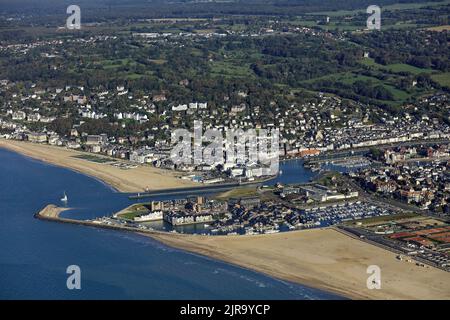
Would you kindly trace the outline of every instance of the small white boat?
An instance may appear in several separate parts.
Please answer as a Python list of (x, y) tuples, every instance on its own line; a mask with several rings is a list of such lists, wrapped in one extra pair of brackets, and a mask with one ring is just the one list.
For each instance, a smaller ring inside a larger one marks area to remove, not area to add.
[(68, 198), (65, 192), (64, 193), (63, 199), (62, 197), (61, 200), (63, 202), (67, 202), (68, 200)]

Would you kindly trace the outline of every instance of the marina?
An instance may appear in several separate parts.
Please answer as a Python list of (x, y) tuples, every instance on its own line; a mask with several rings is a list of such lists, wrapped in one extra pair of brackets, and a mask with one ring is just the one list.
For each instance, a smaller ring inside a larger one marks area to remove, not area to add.
[[(43, 294), (48, 299), (178, 299), (188, 296), (194, 299), (229, 298), (245, 298), (249, 296), (259, 299), (341, 299), (339, 295), (280, 280), (212, 259), (190, 254), (184, 251), (168, 247), (156, 241), (121, 228), (124, 232), (118, 232), (117, 226), (99, 226), (93, 222), (85, 225), (78, 220), (94, 220), (111, 214), (132, 204), (127, 194), (117, 193), (103, 183), (75, 172), (37, 161), (0, 148), (0, 171), (2, 175), (0, 186), (2, 191), (0, 205), (0, 233), (3, 238), (1, 249), (2, 274), (0, 296), (8, 300), (12, 297), (41, 299)], [(67, 209), (59, 214), (61, 218), (74, 219), (73, 223), (50, 223), (33, 218), (33, 213), (40, 211), (45, 203), (59, 203), (64, 189), (68, 197)], [(65, 286), (67, 265), (75, 263), (82, 267), (85, 284), (81, 293), (69, 291)], [(35, 280), (30, 281), (28, 277), (22, 277), (25, 272)], [(22, 235), (24, 229), (27, 233), (26, 239)], [(28, 194), (25, 202), (22, 194)], [(185, 269), (179, 266), (194, 266)]]

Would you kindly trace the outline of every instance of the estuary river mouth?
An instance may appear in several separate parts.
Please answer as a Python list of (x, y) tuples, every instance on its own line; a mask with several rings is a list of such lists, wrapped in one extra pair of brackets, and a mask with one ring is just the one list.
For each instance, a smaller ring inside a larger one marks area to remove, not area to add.
[[(190, 188), (175, 190), (167, 190), (163, 192), (154, 192), (153, 195), (135, 199), (136, 193), (118, 193), (119, 198), (125, 197), (130, 200), (114, 211), (110, 210), (106, 211), (99, 207), (97, 211), (92, 210), (92, 204), (88, 207), (78, 204), (79, 200), (70, 198), (67, 203), (58, 201), (59, 206), (70, 208), (59, 215), (64, 218), (81, 220), (98, 218), (106, 216), (110, 217), (115, 213), (134, 203), (148, 203), (152, 201), (160, 201), (178, 199), (183, 199), (192, 195), (210, 197), (232, 188), (227, 186), (223, 191), (221, 185), (215, 185), (210, 187)], [(261, 185), (273, 185), (279, 182), (284, 184), (303, 183), (311, 181), (318, 173), (303, 167), (303, 160), (293, 159), (295, 160), (283, 161), (281, 164), (281, 174), (272, 179), (259, 183)], [(186, 234), (196, 234), (223, 235), (227, 233), (217, 233), (211, 232), (213, 228), (210, 224), (206, 223), (192, 224), (173, 226), (165, 221), (162, 220), (158, 221), (144, 222), (140, 224), (156, 231), (175, 232)], [(278, 229), (283, 232), (290, 231), (286, 225), (281, 224)], [(237, 234), (245, 234), (245, 229), (237, 230)]]
[[(127, 194), (115, 192), (109, 187), (94, 179), (72, 171), (44, 163), (0, 148), (0, 229), (2, 254), (0, 260), (0, 298), (5, 299), (342, 299), (335, 294), (271, 278), (262, 274), (202, 256), (169, 247), (149, 238), (136, 234), (44, 222), (33, 218), (33, 214), (49, 203), (59, 204), (64, 191), (69, 196), (68, 206), (75, 209), (64, 212), (65, 216), (77, 219), (88, 219), (111, 214), (131, 204)], [(66, 286), (66, 267), (74, 264), (80, 266), (82, 273), (82, 290), (68, 290)], [(295, 170), (295, 163), (290, 163), (282, 171)], [(308, 173), (305, 178), (310, 178)]]

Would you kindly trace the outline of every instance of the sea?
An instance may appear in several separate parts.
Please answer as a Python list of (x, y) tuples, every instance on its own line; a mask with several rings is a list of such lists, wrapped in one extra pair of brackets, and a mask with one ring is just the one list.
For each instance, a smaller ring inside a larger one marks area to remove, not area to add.
[[(60, 205), (60, 200), (65, 191), (69, 199), (67, 206), (71, 208), (64, 216), (77, 219), (86, 219), (109, 215), (131, 204), (127, 194), (120, 193), (95, 178), (29, 158), (13, 152), (0, 148), (0, 299), (181, 299), (335, 299), (343, 299), (335, 294), (273, 278), (262, 274), (226, 263), (166, 246), (150, 238), (131, 233), (37, 220), (32, 216), (49, 203)], [(282, 173), (276, 180), (287, 183), (308, 181), (315, 174), (303, 168), (300, 160), (281, 163)], [(72, 265), (79, 266), (81, 273), (81, 289), (69, 290), (67, 286), (67, 268)]]

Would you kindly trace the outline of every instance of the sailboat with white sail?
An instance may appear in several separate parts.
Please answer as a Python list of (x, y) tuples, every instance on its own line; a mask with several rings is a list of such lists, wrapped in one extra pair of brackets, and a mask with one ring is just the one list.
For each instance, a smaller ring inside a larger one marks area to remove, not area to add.
[(67, 203), (68, 199), (68, 198), (65, 192), (64, 191), (64, 195), (61, 199), (61, 202)]

